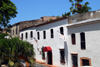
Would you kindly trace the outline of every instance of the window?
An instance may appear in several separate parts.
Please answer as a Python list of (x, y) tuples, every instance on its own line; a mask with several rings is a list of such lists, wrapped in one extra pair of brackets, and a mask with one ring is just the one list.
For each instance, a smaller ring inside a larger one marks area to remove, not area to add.
[(16, 36), (17, 34), (17, 29), (18, 27), (16, 25)]
[(14, 29), (13, 31), (13, 36), (14, 34)]
[(43, 38), (46, 39), (46, 31), (43, 31)]
[(23, 32), (21, 35), (21, 39), (23, 40)]
[(81, 42), (81, 49), (86, 49), (85, 42), (85, 33), (83, 31), (81, 34), (80, 32)]
[(61, 63), (65, 63), (65, 54), (64, 49), (60, 49), (60, 61)]
[(78, 67), (78, 55), (76, 54), (71, 54), (72, 60), (72, 66), (74, 67)]
[(16, 36), (17, 34), (17, 28), (16, 30)]
[(75, 35), (76, 34), (71, 34), (72, 44), (75, 45), (76, 44)]
[(38, 41), (40, 39), (40, 35), (38, 31), (37, 33), (37, 35)]
[(26, 31), (26, 40), (28, 37), (28, 33)]
[(80, 58), (80, 62), (81, 64), (79, 65), (84, 66), (91, 66), (91, 59), (83, 57), (84, 58)]
[(42, 59), (45, 59), (45, 52), (43, 51), (44, 47), (43, 45), (42, 50)]
[(60, 28), (60, 32), (63, 36), (64, 34), (63, 27)]
[(53, 29), (49, 30), (51, 31), (51, 38), (55, 38), (54, 37), (53, 33), (54, 35), (53, 30)]
[(30, 35), (31, 39), (33, 36), (33, 32), (31, 30)]

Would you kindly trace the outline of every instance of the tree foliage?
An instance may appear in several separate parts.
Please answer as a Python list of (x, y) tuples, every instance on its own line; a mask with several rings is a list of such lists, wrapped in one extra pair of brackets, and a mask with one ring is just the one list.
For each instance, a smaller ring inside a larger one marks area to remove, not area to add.
[(6, 62), (9, 66), (13, 66), (19, 63), (20, 63), (20, 61), (19, 57), (21, 56), (25, 56), (27, 59), (27, 61), (31, 63), (29, 58), (33, 58), (35, 53), (34, 54), (34, 49), (32, 45), (29, 43), (25, 41), (20, 40), (19, 37), (15, 37), (10, 39), (4, 39), (3, 37), (8, 34), (0, 34), (0, 60), (2, 60), (1, 64)]
[(69, 2), (73, 3), (71, 4), (72, 6), (70, 8), (70, 12), (63, 14), (62, 13), (62, 17), (68, 16), (72, 14), (75, 14), (88, 12), (92, 9), (89, 7), (88, 8), (89, 2), (85, 2), (85, 4), (82, 4), (83, 0), (76, 0), (72, 1), (74, 0), (69, 0)]
[(9, 20), (12, 20), (10, 19), (16, 17), (17, 11), (16, 12), (17, 9), (14, 3), (9, 0), (0, 0), (0, 27), (8, 27), (6, 26), (10, 27), (12, 25), (8, 24), (9, 22)]

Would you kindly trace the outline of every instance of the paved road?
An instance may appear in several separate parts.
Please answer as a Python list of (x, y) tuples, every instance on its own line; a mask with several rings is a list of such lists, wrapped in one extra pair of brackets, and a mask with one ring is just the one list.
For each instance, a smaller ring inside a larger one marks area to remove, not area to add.
[(34, 67), (48, 67), (50, 66), (45, 66), (41, 64), (37, 63), (36, 62)]

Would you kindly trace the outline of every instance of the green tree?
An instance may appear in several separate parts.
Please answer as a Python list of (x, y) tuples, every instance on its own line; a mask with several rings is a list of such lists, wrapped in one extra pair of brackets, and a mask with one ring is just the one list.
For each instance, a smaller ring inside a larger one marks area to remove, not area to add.
[(12, 20), (10, 19), (16, 17), (16, 14), (19, 12), (16, 11), (17, 9), (14, 3), (9, 0), (0, 0), (0, 27), (10, 27), (12, 25), (9, 24), (9, 20)]
[(21, 62), (19, 58), (20, 56), (24, 56), (28, 59), (26, 60), (32, 64), (33, 64), (34, 60), (29, 59), (32, 58), (33, 58), (35, 53), (34, 54), (34, 49), (32, 45), (29, 43), (25, 41), (20, 40), (19, 37), (15, 37), (10, 39), (6, 39), (2, 38), (7, 34), (3, 34), (5, 35), (1, 34), (2, 35), (4, 36), (2, 37), (1, 35), (0, 41), (0, 59), (1, 61), (2, 59), (1, 64), (4, 63), (8, 64), (10, 66), (14, 66), (20, 64), (20, 62)]
[(72, 14), (75, 14), (88, 12), (91, 10), (91, 7), (88, 7), (89, 3), (90, 2), (85, 2), (85, 4), (82, 4), (83, 0), (76, 0), (72, 1), (74, 0), (70, 0), (68, 1), (72, 3), (72, 6), (70, 8), (70, 12), (63, 14), (62, 13), (62, 17), (68, 16)]
[(54, 19), (50, 18), (49, 21), (52, 21)]

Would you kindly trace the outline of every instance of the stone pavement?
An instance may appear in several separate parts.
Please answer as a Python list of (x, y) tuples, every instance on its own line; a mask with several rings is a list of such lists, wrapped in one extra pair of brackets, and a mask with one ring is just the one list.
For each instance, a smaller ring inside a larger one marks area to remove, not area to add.
[[(35, 66), (37, 67), (60, 67), (58, 66), (51, 65), (44, 63), (46, 62), (36, 61), (35, 60), (36, 64)], [(39, 65), (40, 65), (41, 66), (39, 66)]]

